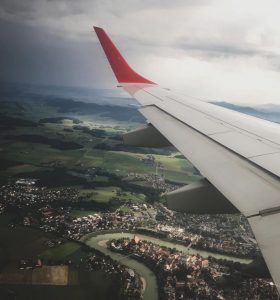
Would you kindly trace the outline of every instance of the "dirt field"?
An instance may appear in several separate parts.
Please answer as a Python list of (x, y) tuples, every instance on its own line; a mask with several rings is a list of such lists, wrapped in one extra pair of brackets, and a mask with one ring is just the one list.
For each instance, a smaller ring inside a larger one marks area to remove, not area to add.
[[(30, 270), (26, 270), (10, 269), (6, 271), (0, 273), (0, 284), (22, 284), (43, 285), (64, 285), (73, 284), (75, 280), (69, 280), (69, 275), (70, 271), (68, 266), (43, 266), (43, 267)], [(73, 278), (73, 276), (70, 277)]]

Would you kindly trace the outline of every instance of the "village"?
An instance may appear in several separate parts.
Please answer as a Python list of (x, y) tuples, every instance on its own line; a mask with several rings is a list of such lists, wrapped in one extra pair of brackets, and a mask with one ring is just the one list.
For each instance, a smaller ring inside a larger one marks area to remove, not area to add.
[(208, 259), (204, 258), (199, 255), (186, 255), (176, 250), (156, 245), (148, 241), (141, 240), (136, 234), (133, 239), (124, 238), (108, 242), (108, 247), (113, 251), (127, 255), (142, 262), (151, 268), (156, 274), (159, 286), (160, 299), (194, 299), (197, 297), (200, 299), (256, 299), (260, 297), (269, 295), (268, 299), (278, 299), (272, 287), (273, 283), (269, 280), (253, 278), (247, 278), (238, 271), (238, 264), (221, 265), (214, 259)]
[(34, 185), (36, 180), (19, 181), (0, 187), (0, 209), (2, 213), (10, 209), (21, 209), (20, 218), (22, 224), (26, 226), (35, 226), (47, 232), (55, 232), (66, 238), (77, 240), (89, 233), (107, 230), (131, 231), (145, 233), (181, 243), (189, 247), (206, 250), (218, 253), (247, 258), (254, 258), (260, 253), (248, 223), (242, 215), (195, 215), (175, 212), (168, 209), (161, 203), (157, 202), (153, 204), (145, 203), (135, 203), (125, 202), (113, 211), (96, 211), (77, 218), (71, 214), (77, 203), (81, 203), (81, 199), (78, 195), (78, 190), (71, 188), (48, 189)]
[[(176, 243), (194, 251), (204, 250), (219, 254), (251, 259), (258, 257), (259, 251), (254, 237), (246, 220), (242, 215), (195, 215), (174, 212), (166, 208), (162, 202), (149, 203), (121, 202), (118, 208), (109, 211), (103, 210), (96, 210), (88, 213), (81, 207), (79, 211), (81, 215), (77, 217), (77, 203), (82, 203), (78, 190), (71, 188), (64, 188), (50, 189), (36, 186), (36, 179), (20, 179), (0, 187), (0, 210), (2, 214), (12, 211), (18, 212), (17, 221), (10, 224), (10, 228), (20, 225), (39, 229), (47, 233), (54, 233), (57, 238), (46, 241), (46, 246), (51, 249), (57, 247), (70, 240), (80, 242), (89, 234), (101, 234), (111, 232), (135, 233), (134, 239), (125, 238), (109, 241), (107, 245), (110, 250), (130, 257), (141, 262), (151, 269), (156, 274), (159, 290), (160, 299), (182, 299), (196, 295), (210, 299), (233, 299), (245, 297), (251, 299), (262, 294), (271, 295), (271, 299), (275, 299), (275, 289), (272, 280), (244, 277), (237, 263), (222, 263), (214, 258), (203, 257), (198, 254), (188, 255), (177, 250), (161, 246), (153, 242), (140, 239), (141, 234), (172, 243)], [(101, 269), (110, 275), (120, 274), (121, 288), (128, 299), (140, 298), (143, 287), (138, 275), (131, 269), (123, 266), (106, 257), (93, 252), (88, 254), (87, 258), (78, 264), (89, 270)], [(52, 262), (31, 259), (19, 261), (19, 269), (31, 269), (41, 267), (43, 263), (48, 265)], [(62, 261), (60, 263), (70, 265), (74, 262)], [(235, 286), (228, 288), (231, 281), (235, 282)]]

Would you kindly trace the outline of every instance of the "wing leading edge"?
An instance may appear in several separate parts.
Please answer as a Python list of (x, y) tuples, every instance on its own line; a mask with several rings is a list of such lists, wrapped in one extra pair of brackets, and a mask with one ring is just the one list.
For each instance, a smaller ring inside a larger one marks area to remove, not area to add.
[(254, 233), (278, 290), (280, 290), (280, 261), (277, 256), (280, 251), (280, 232), (278, 228), (280, 221), (280, 125), (236, 112), (188, 97), (183, 96), (162, 88), (133, 71), (121, 55), (113, 43), (102, 29), (94, 27), (109, 62), (119, 82), (125, 90), (138, 100), (141, 105), (139, 110), (153, 127), (182, 153), (185, 157), (189, 159), (207, 180), (218, 190), (241, 212), (247, 217)]

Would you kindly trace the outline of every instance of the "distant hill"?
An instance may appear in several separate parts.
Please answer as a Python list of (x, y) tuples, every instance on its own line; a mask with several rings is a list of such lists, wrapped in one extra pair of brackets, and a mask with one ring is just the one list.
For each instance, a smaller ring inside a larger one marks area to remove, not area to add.
[[(121, 121), (145, 122), (144, 117), (136, 110), (139, 106), (138, 102), (129, 96), (121, 89), (116, 89), (112, 90), (106, 89), (93, 89), (77, 87), (61, 87), (44, 85), (10, 84), (0, 82), (0, 109), (2, 114), (6, 113), (5, 109), (8, 105), (10, 109), (17, 111), (17, 116), (22, 117), (27, 104), (29, 100), (33, 100), (37, 102), (40, 100), (45, 102), (48, 106), (55, 107), (58, 113), (77, 113), (82, 115), (100, 113), (103, 117)], [(274, 104), (266, 104), (251, 106), (246, 106), (230, 103), (223, 101), (216, 101), (211, 103), (233, 110), (277, 123), (280, 123), (280, 105)], [(32, 109), (33, 103), (31, 103), (29, 109)], [(21, 101), (14, 101), (16, 99)]]
[(221, 101), (222, 102), (210, 102), (213, 104), (227, 108), (233, 110), (246, 114), (250, 115), (273, 122), (280, 123), (280, 105), (272, 104), (268, 104), (251, 107), (249, 106), (244, 106)]
[(4, 100), (9, 101), (16, 98), (37, 99), (42, 98), (50, 100), (53, 99), (70, 99), (76, 101), (81, 101), (87, 103), (94, 103), (102, 105), (106, 105), (123, 106), (127, 107), (139, 104), (132, 98), (122, 89), (98, 89), (94, 88), (74, 87), (69, 87), (46, 85), (41, 85), (37, 84), (35, 85), (20, 83), (6, 83), (0, 82), (0, 101)]
[(258, 109), (262, 111), (275, 112), (279, 112), (280, 114), (280, 105), (274, 104), (265, 104), (257, 106)]

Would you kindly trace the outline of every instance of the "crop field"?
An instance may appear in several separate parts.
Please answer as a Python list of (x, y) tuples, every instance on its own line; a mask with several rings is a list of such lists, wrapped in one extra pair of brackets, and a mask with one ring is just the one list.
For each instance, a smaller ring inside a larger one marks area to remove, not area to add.
[(11, 227), (11, 225), (15, 217), (16, 216), (12, 214), (0, 215), (0, 250), (2, 251), (1, 260), (7, 261), (11, 260), (18, 263), (17, 259), (20, 257), (22, 258), (26, 257), (26, 258), (30, 257), (31, 252), (35, 256), (39, 255), (42, 252), (48, 247), (44, 246), (44, 242), (51, 236), (39, 230), (38, 230), (21, 226)]
[[(132, 181), (127, 177), (131, 173), (150, 176), (157, 174), (167, 180), (176, 184), (186, 184), (200, 178), (196, 171), (188, 161), (175, 155), (176, 149), (152, 149), (132, 148), (122, 145), (121, 134), (136, 128), (144, 121), (135, 108), (128, 108), (84, 103), (61, 99), (51, 100), (43, 100), (24, 97), (17, 104), (5, 102), (2, 110), (7, 114), (7, 118), (2, 122), (6, 129), (0, 132), (0, 146), (1, 160), (10, 162), (10, 165), (0, 168), (0, 181), (4, 182), (10, 177), (16, 178), (25, 177), (38, 178), (42, 183), (50, 187), (66, 186), (80, 189), (80, 195), (86, 195), (90, 201), (107, 202), (116, 196), (116, 180), (112, 181), (112, 176), (116, 176), (121, 180)], [(145, 195), (133, 193), (129, 190), (121, 189), (123, 201), (145, 201)], [(147, 186), (145, 182), (136, 182), (139, 186)], [(104, 174), (95, 171), (102, 170)], [(88, 189), (94, 189), (89, 194)]]
[(58, 285), (41, 285), (19, 284), (12, 284), (0, 285), (0, 299), (11, 299), (11, 294), (16, 295), (16, 299), (21, 300), (38, 300), (61, 299), (73, 300), (80, 299), (90, 300), (93, 299), (103, 300), (108, 299), (118, 299), (112, 293), (112, 288), (114, 283), (102, 271), (98, 271), (89, 273), (85, 272), (80, 272), (77, 274), (77, 278), (79, 281), (79, 285), (62, 286)]
[(114, 196), (114, 198), (121, 197), (123, 201), (138, 202), (145, 202), (145, 195), (136, 193), (122, 191), (119, 187), (110, 186), (108, 187), (98, 187), (94, 189), (80, 189), (80, 195), (85, 197), (89, 201), (93, 200), (97, 202), (106, 202), (110, 201)]
[(39, 254), (42, 259), (51, 260), (66, 260), (72, 255), (79, 250), (80, 250), (81, 246), (78, 244), (74, 242), (67, 242), (59, 246), (49, 249)]

